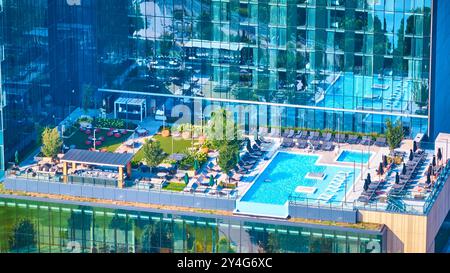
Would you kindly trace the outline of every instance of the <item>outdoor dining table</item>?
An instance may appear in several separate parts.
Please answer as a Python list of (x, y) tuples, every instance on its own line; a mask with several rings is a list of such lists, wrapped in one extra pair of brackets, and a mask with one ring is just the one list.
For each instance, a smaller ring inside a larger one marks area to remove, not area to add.
[(168, 175), (167, 174), (166, 172), (158, 172), (157, 175), (158, 177), (162, 178)]
[(180, 180), (185, 176), (185, 173), (183, 173), (179, 172), (178, 174), (177, 172), (175, 176)]

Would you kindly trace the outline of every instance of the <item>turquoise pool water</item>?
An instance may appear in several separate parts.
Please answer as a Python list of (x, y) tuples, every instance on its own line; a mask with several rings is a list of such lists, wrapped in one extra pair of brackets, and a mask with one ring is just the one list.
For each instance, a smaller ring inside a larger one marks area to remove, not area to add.
[(354, 163), (352, 162), (360, 163), (364, 163), (364, 164), (368, 163), (370, 158), (373, 154), (373, 153), (358, 151), (343, 150), (339, 156), (336, 161), (341, 162)]
[[(239, 202), (251, 202), (278, 205), (282, 205), (287, 202), (291, 194), (299, 198), (318, 199), (327, 202), (342, 201), (344, 198), (345, 187), (349, 192), (353, 184), (354, 178), (358, 178), (360, 170), (347, 167), (340, 167), (321, 165), (316, 164), (319, 156), (315, 155), (307, 155), (279, 152), (246, 193)], [(325, 173), (327, 177), (323, 180), (310, 179), (305, 177), (308, 173), (319, 173), (317, 172)], [(315, 192), (308, 194), (295, 192), (298, 186), (311, 187), (317, 188)], [(349, 173), (343, 180), (344, 172)]]

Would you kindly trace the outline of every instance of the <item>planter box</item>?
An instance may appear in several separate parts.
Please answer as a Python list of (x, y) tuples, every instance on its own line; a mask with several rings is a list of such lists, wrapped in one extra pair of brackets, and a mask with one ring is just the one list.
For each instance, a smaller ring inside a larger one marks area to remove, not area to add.
[(190, 139), (191, 137), (191, 133), (189, 132), (183, 132), (182, 134), (182, 138), (185, 139)]

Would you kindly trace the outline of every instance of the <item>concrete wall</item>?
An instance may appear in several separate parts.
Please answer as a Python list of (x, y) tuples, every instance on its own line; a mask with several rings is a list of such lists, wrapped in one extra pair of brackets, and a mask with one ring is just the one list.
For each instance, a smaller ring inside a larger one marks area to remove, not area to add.
[(145, 203), (160, 205), (177, 206), (217, 210), (234, 211), (236, 200), (198, 194), (182, 193), (176, 193), (165, 191), (142, 191), (130, 189), (124, 189), (104, 187), (75, 184), (68, 184), (22, 179), (10, 179), (6, 178), (4, 182), (5, 189), (12, 190), (50, 194), (58, 194), (65, 195), (88, 198), (93, 198), (118, 201)]
[(333, 208), (315, 207), (308, 206), (297, 204), (289, 204), (289, 215), (293, 218), (300, 218), (317, 220), (328, 221), (342, 222), (349, 223), (357, 223), (357, 210), (347, 210), (338, 208), (334, 209)]

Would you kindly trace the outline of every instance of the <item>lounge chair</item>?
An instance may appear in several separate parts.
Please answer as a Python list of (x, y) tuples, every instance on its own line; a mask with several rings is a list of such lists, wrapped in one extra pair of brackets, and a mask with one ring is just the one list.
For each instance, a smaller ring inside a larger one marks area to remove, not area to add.
[(304, 149), (308, 147), (308, 144), (306, 140), (299, 140), (297, 143), (297, 147), (301, 149)]
[(387, 145), (386, 138), (380, 137), (378, 138), (377, 138), (375, 143), (374, 144), (379, 147), (386, 147)]
[(320, 150), (321, 146), (320, 142), (318, 141), (312, 141), (311, 143), (315, 151), (316, 150)]
[(304, 140), (308, 139), (308, 131), (301, 131), (301, 139), (306, 139)]
[(246, 147), (249, 154), (251, 154), (251, 155), (259, 157), (263, 155), (264, 154), (260, 151), (257, 151), (253, 150), (252, 146), (251, 148), (249, 141), (247, 144), (247, 147)]
[(362, 145), (369, 146), (373, 144), (372, 138), (368, 136), (367, 136), (363, 137), (363, 138), (361, 142)]
[(300, 131), (298, 133), (294, 135), (294, 139), (298, 139), (296, 140), (302, 139), (302, 135), (303, 133), (304, 132)]
[(323, 141), (326, 142), (331, 142), (333, 138), (332, 133), (326, 133), (322, 138)]
[(255, 142), (258, 146), (262, 146), (262, 145), (271, 143), (272, 142), (267, 142), (263, 141), (259, 138), (257, 138), (256, 137)]
[(289, 134), (290, 136), (291, 130), (285, 130), (283, 134), (282, 135), (283, 139), (284, 138), (288, 137)]
[(266, 137), (262, 136), (259, 136), (258, 139), (259, 140), (263, 143), (270, 144), (273, 142), (264, 138)]
[(335, 138), (335, 141), (338, 143), (344, 143), (348, 140), (347, 139), (345, 134), (337, 134)]
[(240, 160), (238, 163), (239, 166), (244, 167), (252, 167), (256, 164), (252, 163), (254, 164)]
[(289, 134), (285, 137), (289, 138), (293, 138), (295, 134), (295, 131), (293, 130), (289, 130)]
[(310, 136), (307, 138), (310, 140), (315, 141), (319, 140), (319, 136), (320, 136), (319, 132), (310, 132)]
[(335, 147), (333, 143), (331, 142), (325, 142), (323, 145), (322, 150), (327, 151), (333, 151)]
[(281, 145), (282, 147), (289, 148), (293, 147), (295, 144), (291, 138), (284, 138)]
[(234, 171), (239, 174), (248, 174), (249, 172), (248, 170), (241, 168), (237, 165), (234, 167)]
[(347, 143), (350, 144), (358, 144), (359, 142), (359, 137), (356, 135), (349, 135), (348, 140), (347, 138)]

